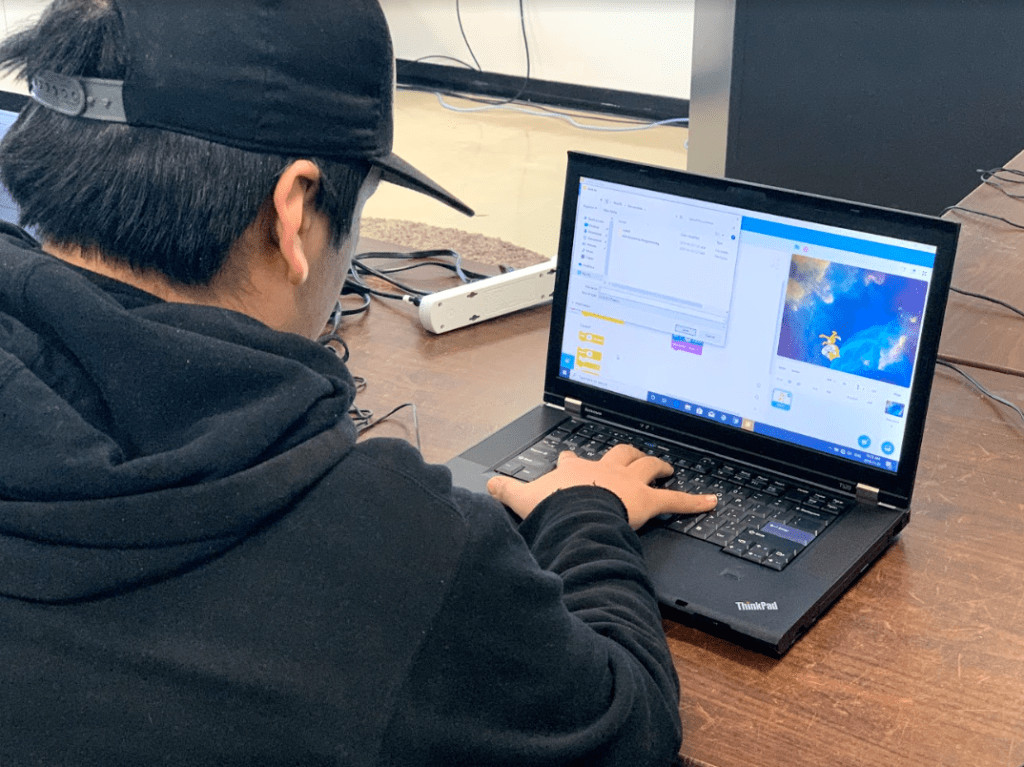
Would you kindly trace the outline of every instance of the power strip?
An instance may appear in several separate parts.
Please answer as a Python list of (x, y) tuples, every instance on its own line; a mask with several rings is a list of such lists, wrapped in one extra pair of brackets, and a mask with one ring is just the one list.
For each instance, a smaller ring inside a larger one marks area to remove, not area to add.
[(426, 330), (438, 334), (548, 302), (552, 299), (555, 279), (555, 261), (551, 260), (532, 266), (523, 268), (424, 296), (420, 301), (419, 310), (420, 322)]

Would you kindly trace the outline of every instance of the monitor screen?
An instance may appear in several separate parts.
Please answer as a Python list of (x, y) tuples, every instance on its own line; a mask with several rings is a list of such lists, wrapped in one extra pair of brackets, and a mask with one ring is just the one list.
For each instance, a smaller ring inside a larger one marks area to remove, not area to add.
[(579, 185), (562, 345), (560, 377), (889, 472), (898, 470), (924, 314), (937, 251), (935, 246), (585, 177)]

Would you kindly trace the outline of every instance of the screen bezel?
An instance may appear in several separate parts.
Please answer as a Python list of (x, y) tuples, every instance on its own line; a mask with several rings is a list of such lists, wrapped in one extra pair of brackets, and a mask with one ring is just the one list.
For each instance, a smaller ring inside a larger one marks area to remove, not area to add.
[(31, 98), (23, 93), (18, 93), (4, 90), (0, 90), (0, 110), (12, 112), (20, 112)]
[[(881, 501), (903, 508), (909, 505), (917, 467), (960, 225), (942, 219), (749, 183), (711, 177), (570, 151), (568, 159), (546, 371), (545, 401), (562, 406), (566, 397), (583, 401), (586, 415), (611, 420), (670, 440), (696, 445), (848, 493), (861, 483), (878, 489)], [(580, 182), (584, 177), (746, 209), (758, 213), (813, 220), (818, 223), (931, 245), (936, 248), (935, 264), (924, 315), (901, 455), (896, 473), (839, 458), (779, 440), (772, 440), (771, 457), (764, 454), (765, 437), (674, 410), (559, 377), (566, 305)]]

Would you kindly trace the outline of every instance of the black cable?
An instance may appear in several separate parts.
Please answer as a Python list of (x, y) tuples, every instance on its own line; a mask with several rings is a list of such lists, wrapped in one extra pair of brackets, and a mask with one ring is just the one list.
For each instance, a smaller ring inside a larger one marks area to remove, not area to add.
[[(565, 117), (576, 117), (593, 121), (629, 125), (643, 126), (650, 123), (648, 119), (600, 114), (572, 108), (557, 108), (534, 102), (529, 102), (532, 109), (538, 110)], [(452, 90), (409, 84), (400, 84), (396, 87), (401, 90), (438, 94), (483, 105), (493, 105), (492, 100)], [(458, 61), (468, 67), (464, 62)]]
[(463, 271), (458, 265), (439, 261), (424, 261), (379, 270), (387, 274), (394, 274), (426, 267), (438, 267), (454, 273), (464, 282), (470, 282), (475, 280), (484, 278), (486, 276), (469, 270)]
[(317, 338), (318, 342), (326, 347), (336, 354), (338, 354), (337, 349), (330, 344), (337, 343), (341, 345), (343, 349), (343, 353), (338, 355), (343, 363), (348, 361), (350, 354), (349, 348), (344, 340), (338, 332), (342, 316), (344, 313), (339, 299), (336, 303), (327, 323), (329, 327), (327, 331)]
[(938, 361), (986, 370), (1020, 378), (1024, 378), (1024, 370), (1014, 368), (987, 362), (972, 360), (949, 354), (940, 353), (936, 356)]
[(1011, 183), (1024, 183), (1024, 170), (1017, 169), (1001, 166), (989, 170), (979, 169), (977, 171), (983, 180), (990, 178), (997, 177), (1003, 173), (1022, 177), (1019, 179), (1002, 179)]
[[(353, 402), (348, 413), (356, 427), (357, 433), (361, 434), (389, 419), (403, 409), (408, 407), (412, 409), (415, 436), (417, 449), (421, 449), (421, 443), (418, 416), (415, 403), (405, 403), (396, 407), (381, 417), (373, 420), (373, 410), (359, 407)], [(328, 330), (316, 340), (336, 354), (339, 352), (330, 343), (339, 343), (343, 347), (344, 353), (339, 355), (342, 362), (347, 362), (350, 356), (350, 351), (347, 344), (338, 332), (343, 311), (338, 301), (327, 322)], [(356, 395), (367, 388), (367, 380), (361, 376), (353, 376)]]
[(1015, 228), (1024, 230), (1024, 225), (1015, 222), (1000, 216), (956, 205), (945, 207), (940, 214), (940, 216), (952, 211), (960, 211), (997, 220), (1007, 224)]
[(1024, 410), (1016, 404), (993, 393), (986, 388), (979, 382), (971, 376), (955, 365), (941, 360), (936, 364), (950, 369), (954, 371), (964, 378), (973, 386), (984, 395), (1003, 405), (1008, 407), (1015, 411), (1021, 418), (1024, 422)]
[[(433, 291), (424, 290), (407, 285), (392, 278), (384, 272), (366, 264), (361, 260), (353, 259), (350, 272), (355, 278), (355, 283), (379, 297), (388, 298), (397, 298), (405, 300), (409, 297), (422, 297)], [(362, 281), (362, 275), (373, 276), (403, 291), (405, 295), (392, 294), (375, 290)]]
[[(1015, 184), (1024, 184), (1024, 171), (1000, 166), (989, 170), (981, 169), (976, 170), (982, 182), (997, 189), (1007, 196), (1015, 199), (1024, 200), (1024, 194), (1016, 194), (1009, 191), (1003, 186), (1004, 183)], [(964, 290), (951, 286), (950, 291), (996, 304), (1024, 317), (1024, 311), (1002, 300), (987, 295)], [(942, 214), (951, 211), (960, 211), (993, 219), (1006, 223), (1016, 228), (1024, 229), (1024, 225), (1019, 224), (1002, 217), (957, 205), (944, 208)], [(1007, 175), (1020, 177), (1008, 179)]]
[(460, 0), (456, 0), (455, 4), (456, 10), (456, 15), (459, 29), (467, 49), (475, 65), (476, 71), (481, 71), (481, 67), (469, 41), (463, 24), (460, 5)]
[(359, 434), (362, 434), (372, 429), (391, 418), (400, 411), (406, 408), (410, 408), (412, 412), (416, 446), (418, 450), (422, 450), (417, 409), (415, 403), (409, 402), (397, 406), (384, 415), (376, 419), (372, 419), (373, 411), (365, 410), (359, 410), (360, 418), (353, 417)]
[[(993, 169), (985, 170), (981, 169), (977, 170), (982, 182), (995, 188), (1007, 196), (1013, 199), (1024, 199), (1024, 194), (1018, 194), (1011, 192), (1006, 188), (1005, 184), (1024, 184), (1024, 171), (1003, 167), (998, 167)], [(1009, 179), (1006, 175), (1012, 176)], [(1015, 176), (1020, 178), (1011, 178)]]
[(457, 63), (468, 69), (474, 69), (474, 67), (466, 62), (455, 57), (439, 54), (432, 54), (430, 55), (420, 57), (412, 61), (412, 63), (418, 63), (432, 59), (438, 59), (450, 61)]
[(531, 55), (525, 21), (524, 0), (519, 0), (519, 13), (526, 60), (526, 72), (524, 82), (520, 90), (512, 100), (513, 101), (517, 100), (525, 91), (531, 80)]
[[(454, 272), (463, 283), (470, 283), (488, 276), (462, 267), (462, 256), (450, 249), (416, 251), (409, 253), (385, 252), (364, 252), (352, 260), (343, 291), (363, 295), (368, 303), (370, 296), (392, 300), (399, 300), (408, 302), (418, 306), (422, 297), (428, 295), (434, 291), (423, 290), (394, 279), (391, 274), (429, 266), (439, 267)], [(401, 293), (383, 291), (373, 287), (364, 280), (363, 276), (371, 276), (387, 283), (398, 289)], [(386, 260), (415, 261), (398, 267), (382, 268), (370, 266), (366, 260)], [(363, 304), (358, 311), (366, 310)], [(450, 263), (442, 259), (451, 259)]]
[[(358, 259), (353, 259), (349, 269), (349, 274), (343, 286), (343, 291), (360, 294), (366, 297), (368, 303), (370, 296), (385, 299), (406, 301), (418, 305), (421, 297), (427, 293), (407, 286), (364, 264)], [(403, 293), (394, 293), (380, 290), (369, 285), (361, 278), (365, 274), (371, 275), (398, 288)]]
[[(434, 249), (432, 250), (422, 250), (406, 253), (386, 251), (377, 251), (365, 252), (358, 255), (355, 260), (361, 262), (367, 259), (396, 260), (416, 262), (400, 267), (379, 270), (387, 274), (428, 266), (438, 266), (454, 272), (465, 283), (478, 279), (483, 279), (490, 276), (466, 269), (462, 265), (463, 259), (461, 255), (452, 249)], [(503, 271), (509, 271), (509, 267), (501, 267)], [(442, 259), (451, 259), (451, 264)]]
[[(532, 60), (525, 20), (524, 0), (519, 0), (519, 16), (526, 61), (526, 72), (522, 85), (513, 97), (498, 101), (440, 88), (403, 84), (396, 85), (399, 89), (434, 93), (446, 108), (453, 108), (443, 102), (442, 96), (456, 97), (489, 107), (500, 107), (520, 100), (532, 81)], [(574, 127), (595, 130), (614, 130), (577, 124), (572, 118), (579, 116), (597, 121), (612, 122), (643, 128), (670, 123), (689, 123), (689, 118), (676, 118), (656, 122), (652, 124), (644, 120), (603, 116), (572, 110), (558, 110), (533, 102), (528, 102), (534, 108), (568, 120)], [(415, 59), (413, 63), (434, 59), (451, 61), (471, 70), (483, 71), (468, 39), (462, 20), (459, 0), (456, 0), (456, 13), (460, 31), (467, 48), (474, 62), (475, 66), (455, 57), (439, 54), (428, 55)]]
[[(502, 100), (479, 100), (484, 104), (491, 106), (497, 106), (518, 101), (529, 86), (532, 80), (532, 57), (529, 44), (525, 18), (524, 0), (519, 0), (519, 16), (526, 61), (526, 73), (522, 84), (516, 93), (512, 97)], [(483, 71), (467, 37), (461, 15), (460, 0), (456, 0), (456, 12), (459, 28), (467, 48), (473, 60), (475, 67), (457, 58), (443, 55), (430, 55), (414, 60), (418, 62), (433, 58), (449, 60), (458, 63), (469, 69), (474, 69), (478, 71)]]
[(996, 298), (983, 294), (968, 291), (951, 286), (950, 291), (963, 295), (987, 301), (1002, 306), (1024, 318), (1024, 311), (1006, 302)]

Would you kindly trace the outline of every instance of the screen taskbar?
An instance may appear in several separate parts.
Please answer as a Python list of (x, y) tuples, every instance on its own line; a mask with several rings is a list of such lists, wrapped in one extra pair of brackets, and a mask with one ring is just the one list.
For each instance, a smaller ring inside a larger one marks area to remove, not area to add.
[(830, 442), (787, 430), (768, 424), (755, 421), (736, 414), (681, 400), (654, 392), (648, 392), (647, 402), (679, 411), (733, 428), (749, 431), (852, 461), (895, 473), (898, 469), (899, 462), (890, 455), (895, 452), (894, 446), (888, 442), (883, 443), (882, 448), (888, 454), (882, 455), (874, 454), (863, 448), (852, 448), (846, 445)]

